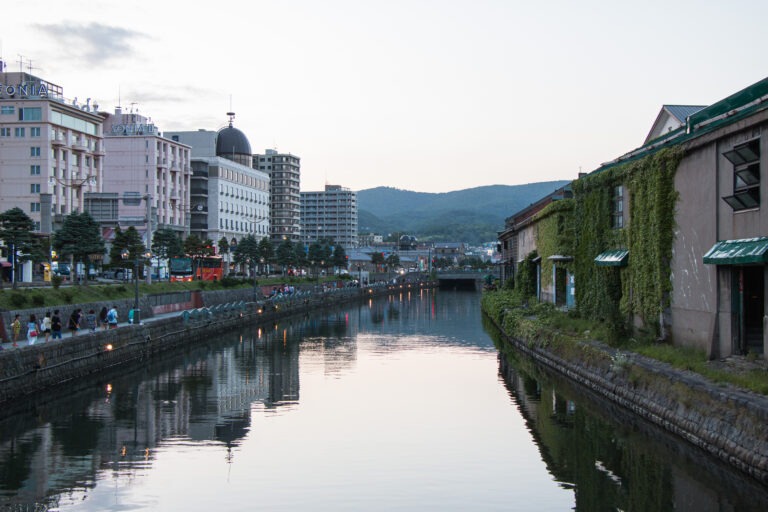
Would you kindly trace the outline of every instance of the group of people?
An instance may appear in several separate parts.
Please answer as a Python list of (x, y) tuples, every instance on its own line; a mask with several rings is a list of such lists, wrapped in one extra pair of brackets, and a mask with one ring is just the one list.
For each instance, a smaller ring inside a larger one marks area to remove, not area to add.
[(293, 295), (295, 292), (295, 286), (288, 284), (282, 284), (280, 287), (276, 286), (272, 288), (271, 292), (269, 297), (273, 297), (285, 295)]
[[(114, 304), (110, 310), (105, 305), (97, 315), (93, 308), (86, 313), (80, 308), (75, 309), (68, 318), (67, 329), (74, 337), (81, 329), (87, 329), (91, 332), (95, 332), (100, 325), (103, 330), (118, 328), (118, 315), (117, 308)], [(52, 312), (46, 312), (44, 317), (39, 322), (35, 314), (31, 314), (26, 325), (26, 334), (28, 345), (34, 345), (40, 336), (44, 336), (45, 342), (62, 338), (63, 323), (58, 308)], [(20, 315), (16, 314), (11, 326), (12, 346), (17, 348), (23, 327)]]

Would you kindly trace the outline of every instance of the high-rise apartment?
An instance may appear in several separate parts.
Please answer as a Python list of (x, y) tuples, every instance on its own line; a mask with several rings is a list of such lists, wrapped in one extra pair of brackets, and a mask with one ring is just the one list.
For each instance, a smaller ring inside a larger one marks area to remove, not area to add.
[(264, 154), (253, 154), (253, 167), (267, 173), (270, 177), (270, 237), (273, 243), (279, 243), (286, 239), (296, 242), (300, 240), (301, 233), (300, 192), (300, 158), (289, 153), (279, 153), (273, 149), (267, 149)]
[(358, 214), (356, 192), (350, 190), (337, 185), (326, 185), (324, 191), (300, 192), (301, 204), (302, 241), (306, 244), (325, 238), (331, 238), (346, 249), (357, 247)]

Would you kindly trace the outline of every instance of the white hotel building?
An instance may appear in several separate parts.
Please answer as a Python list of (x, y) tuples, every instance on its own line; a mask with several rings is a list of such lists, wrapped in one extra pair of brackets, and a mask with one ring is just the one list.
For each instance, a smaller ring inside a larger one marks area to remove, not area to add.
[(225, 236), (231, 245), (251, 234), (260, 239), (269, 235), (269, 197), (270, 179), (267, 173), (253, 168), (250, 144), (244, 134), (232, 126), (231, 119), (229, 125), (216, 132), (206, 130), (165, 132), (166, 136), (173, 140), (190, 146), (192, 174), (190, 187), (191, 215), (191, 232), (202, 239), (210, 238), (216, 245)]

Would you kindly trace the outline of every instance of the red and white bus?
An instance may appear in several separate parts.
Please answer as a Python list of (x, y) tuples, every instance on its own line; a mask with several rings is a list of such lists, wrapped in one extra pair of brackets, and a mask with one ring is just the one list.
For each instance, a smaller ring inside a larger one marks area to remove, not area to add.
[(221, 256), (208, 256), (194, 259), (188, 256), (170, 258), (169, 266), (170, 282), (199, 280), (208, 281), (220, 281), (223, 275), (223, 261)]

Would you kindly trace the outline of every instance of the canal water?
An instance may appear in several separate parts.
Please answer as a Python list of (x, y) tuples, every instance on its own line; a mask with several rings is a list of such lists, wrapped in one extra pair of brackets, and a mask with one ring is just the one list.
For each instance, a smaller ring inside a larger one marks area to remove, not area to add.
[(33, 400), (29, 412), (0, 418), (0, 510), (123, 511), (354, 511), (493, 510), (516, 511), (731, 511), (768, 510), (767, 489), (606, 403), (601, 403), (557, 376), (547, 374), (510, 350), (482, 320), (479, 293), (425, 290), (376, 299), (341, 310), (292, 319), (261, 329), (243, 328), (174, 354)]

